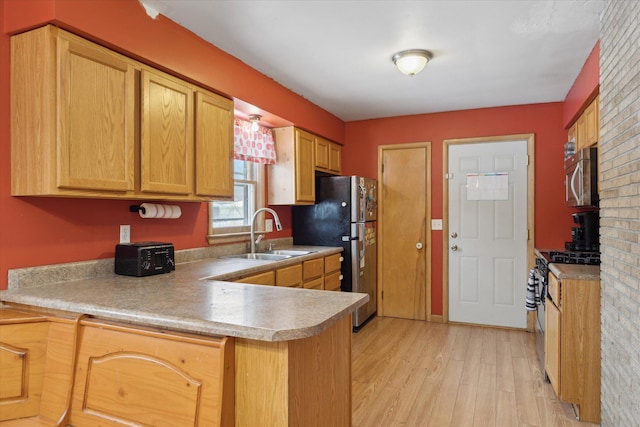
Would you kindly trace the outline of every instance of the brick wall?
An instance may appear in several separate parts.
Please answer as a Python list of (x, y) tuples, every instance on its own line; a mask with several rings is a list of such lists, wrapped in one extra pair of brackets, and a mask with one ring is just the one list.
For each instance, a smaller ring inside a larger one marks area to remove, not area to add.
[(640, 426), (640, 1), (609, 0), (601, 16), (600, 57), (601, 135), (600, 140), (601, 249), (602, 253), (601, 277), (602, 343), (602, 426)]

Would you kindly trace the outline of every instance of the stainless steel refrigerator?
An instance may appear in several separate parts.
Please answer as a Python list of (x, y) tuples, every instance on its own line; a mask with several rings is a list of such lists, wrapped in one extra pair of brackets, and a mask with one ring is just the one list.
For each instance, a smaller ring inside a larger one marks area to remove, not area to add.
[(369, 294), (369, 302), (354, 313), (353, 320), (354, 330), (358, 330), (376, 312), (376, 229), (377, 187), (376, 180), (357, 176), (318, 176), (316, 180), (316, 204), (308, 206), (294, 206), (292, 214), (293, 231), (293, 243), (301, 245), (340, 246), (344, 248), (343, 257), (341, 291), (346, 292), (357, 292)]

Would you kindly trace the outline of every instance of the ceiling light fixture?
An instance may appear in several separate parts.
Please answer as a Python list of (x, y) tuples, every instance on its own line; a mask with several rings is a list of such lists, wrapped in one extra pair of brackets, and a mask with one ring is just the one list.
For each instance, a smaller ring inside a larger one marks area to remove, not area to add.
[(418, 49), (412, 49), (399, 52), (393, 55), (392, 60), (399, 70), (404, 74), (412, 76), (420, 72), (432, 57), (432, 53), (426, 50)]
[(251, 129), (250, 127), (251, 132), (256, 132), (258, 131), (260, 127), (259, 122), (260, 121), (262, 117), (261, 115), (253, 114), (254, 115), (249, 115), (249, 119), (251, 123)]

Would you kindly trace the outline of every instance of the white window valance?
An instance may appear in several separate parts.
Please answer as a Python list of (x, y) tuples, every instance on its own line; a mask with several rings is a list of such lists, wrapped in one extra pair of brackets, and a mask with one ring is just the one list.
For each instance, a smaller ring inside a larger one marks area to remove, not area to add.
[(261, 164), (276, 164), (276, 155), (275, 144), (273, 138), (273, 133), (271, 129), (260, 126), (257, 131), (252, 131), (250, 122), (244, 120), (234, 119), (234, 158), (238, 160), (243, 160)]

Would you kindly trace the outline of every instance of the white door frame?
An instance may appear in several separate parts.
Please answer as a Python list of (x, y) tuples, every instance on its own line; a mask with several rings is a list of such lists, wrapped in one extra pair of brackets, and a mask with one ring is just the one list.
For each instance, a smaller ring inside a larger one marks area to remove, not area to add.
[[(527, 252), (527, 264), (530, 269), (534, 264), (535, 256), (534, 252), (535, 220), (535, 133), (525, 134), (505, 135), (489, 137), (449, 139), (443, 141), (443, 257), (443, 276), (442, 291), (443, 323), (449, 323), (449, 226), (448, 222), (449, 214), (449, 198), (448, 181), (446, 177), (448, 171), (449, 147), (453, 145), (459, 145), (492, 142), (500, 142), (522, 140), (527, 140), (527, 152), (529, 160), (527, 168), (528, 191), (527, 202), (527, 225), (528, 229)], [(527, 323), (527, 330), (532, 331), (534, 326), (535, 318), (532, 316), (533, 312), (528, 312)], [(524, 287), (526, 282), (526, 276), (523, 280)]]

